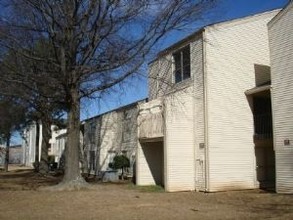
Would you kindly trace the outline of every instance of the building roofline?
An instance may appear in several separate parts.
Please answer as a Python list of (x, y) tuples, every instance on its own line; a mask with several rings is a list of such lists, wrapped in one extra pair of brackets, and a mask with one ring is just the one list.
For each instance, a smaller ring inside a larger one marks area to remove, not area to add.
[(270, 22), (268, 22), (268, 27), (269, 29), (280, 19), (285, 15), (283, 14), (286, 14), (290, 8), (291, 9), (293, 6), (293, 0), (289, 0), (289, 1), (277, 15), (273, 18), (272, 18)]
[(149, 100), (147, 99), (149, 98), (143, 98), (145, 99), (141, 99), (126, 105), (122, 106), (119, 107), (105, 112), (89, 118), (82, 120), (81, 123), (84, 123), (90, 120), (101, 117), (102, 116), (110, 113), (113, 112), (120, 110), (125, 109), (132, 106), (136, 105), (140, 102)]
[(65, 133), (59, 134), (59, 135), (55, 137), (55, 139), (59, 139), (63, 137), (66, 137), (68, 133), (66, 131)]
[(225, 20), (209, 24), (202, 27), (196, 31), (179, 41), (166, 48), (159, 52), (158, 52), (157, 56), (153, 60), (148, 63), (150, 65), (161, 57), (180, 47), (184, 44), (190, 41), (191, 41), (197, 36), (203, 32), (208, 28), (215, 26), (222, 25), (230, 24), (231, 23), (238, 22), (242, 20), (247, 20), (253, 18), (254, 18), (280, 10), (280, 8), (276, 8), (271, 10), (258, 13), (237, 18), (228, 20)]

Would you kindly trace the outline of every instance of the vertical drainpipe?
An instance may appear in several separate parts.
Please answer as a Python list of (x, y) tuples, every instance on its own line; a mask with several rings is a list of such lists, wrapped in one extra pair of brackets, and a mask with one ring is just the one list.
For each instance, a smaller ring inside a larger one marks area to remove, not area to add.
[(205, 153), (205, 162), (204, 160), (205, 166), (205, 192), (208, 192), (209, 190), (209, 158), (208, 145), (209, 147), (208, 140), (208, 105), (207, 92), (208, 88), (207, 81), (207, 68), (206, 49), (206, 42), (207, 44), (206, 36), (206, 32), (205, 34), (206, 29), (203, 29), (202, 33), (203, 45), (203, 88), (204, 92), (203, 96), (204, 104), (204, 129)]

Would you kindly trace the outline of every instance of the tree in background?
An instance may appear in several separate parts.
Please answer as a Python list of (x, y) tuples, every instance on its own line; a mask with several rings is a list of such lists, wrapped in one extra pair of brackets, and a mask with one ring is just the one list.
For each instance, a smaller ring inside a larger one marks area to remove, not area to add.
[(130, 162), (128, 158), (124, 155), (117, 155), (113, 158), (113, 162), (109, 163), (109, 167), (116, 170), (117, 169), (121, 169), (121, 178), (123, 181), (124, 177), (124, 170), (125, 168), (129, 168), (130, 166)]
[(11, 138), (13, 133), (20, 130), (23, 124), (24, 126), (25, 122), (25, 110), (22, 105), (18, 105), (20, 104), (15, 100), (1, 97), (0, 100), (0, 141), (6, 145), (5, 159), (5, 163), (4, 168), (6, 172), (8, 172), (9, 156), (9, 150)]
[[(50, 66), (54, 66), (54, 74), (48, 75), (52, 88), (62, 95), (68, 117), (67, 123), (68, 135), (67, 147), (65, 151), (65, 173), (63, 181), (59, 184), (59, 188), (80, 188), (86, 185), (80, 173), (79, 160), (80, 100), (85, 97), (92, 97), (111, 88), (131, 76), (140, 72), (142, 65), (151, 51), (166, 34), (173, 30), (182, 28), (191, 21), (201, 19), (202, 15), (215, 4), (216, 0), (147, 0), (100, 0), (74, 0), (52, 1), (26, 0), (6, 0), (8, 6), (0, 19), (0, 47), (5, 48), (1, 51), (11, 50), (18, 53), (22, 56), (40, 63), (49, 62)], [(35, 44), (45, 38), (52, 46), (52, 57), (46, 58), (31, 50)]]
[[(45, 61), (52, 56), (50, 49), (50, 45), (44, 41), (39, 41), (33, 47), (30, 52), (44, 58), (43, 62), (30, 59), (21, 55), (22, 51), (18, 50), (16, 51), (10, 50), (2, 56), (2, 59), (0, 69), (0, 75), (3, 80), (0, 83), (0, 94), (9, 97), (17, 98), (23, 105), (27, 106), (27, 121), (31, 123), (35, 123), (37, 127), (37, 136), (39, 136), (39, 126), (42, 125), (42, 133), (41, 152), (39, 152), (39, 141), (37, 137), (36, 141), (35, 161), (34, 166), (36, 171), (42, 173), (46, 173), (49, 171), (48, 164), (48, 150), (50, 146), (49, 141), (51, 137), (51, 124), (58, 125), (62, 124), (62, 118), (64, 111), (62, 103), (62, 97), (58, 91), (51, 86), (53, 77), (51, 76), (57, 73), (55, 72), (54, 66), (50, 66), (50, 63)], [(40, 162), (39, 159), (39, 153), (40, 157)]]

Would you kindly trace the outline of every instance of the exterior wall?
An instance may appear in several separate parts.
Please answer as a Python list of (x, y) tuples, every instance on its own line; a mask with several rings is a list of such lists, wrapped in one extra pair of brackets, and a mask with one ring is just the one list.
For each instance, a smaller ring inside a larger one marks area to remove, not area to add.
[(137, 121), (138, 121), (138, 138), (143, 139), (147, 139), (162, 138), (164, 135), (164, 120), (162, 108), (163, 108), (163, 103), (161, 99), (156, 99), (140, 105), (139, 106), (139, 113)]
[(172, 87), (172, 55), (167, 55), (159, 58), (151, 64), (149, 66), (149, 78), (148, 76), (149, 82), (149, 100), (152, 100), (165, 95), (167, 91), (169, 91)]
[(101, 171), (104, 171), (108, 169), (108, 164), (113, 161), (112, 160), (116, 153), (121, 152), (121, 138), (122, 140), (121, 123), (120, 114), (116, 112), (112, 112), (102, 116), (100, 122), (99, 130), (96, 131), (99, 132), (98, 138), (99, 137), (98, 141), (100, 145), (93, 146), (99, 151), (99, 160), (100, 162), (98, 166)]
[(167, 191), (178, 191), (195, 190), (195, 163), (194, 134), (194, 130), (193, 87), (188, 88), (166, 96), (164, 105), (165, 107), (165, 128), (164, 149), (165, 189)]
[(4, 145), (0, 145), (0, 166), (4, 165), (5, 161), (5, 150), (6, 152), (5, 147)]
[[(156, 100), (163, 100), (164, 104), (163, 113), (164, 122), (165, 126), (164, 131), (164, 160), (164, 178), (165, 191), (205, 190), (204, 157), (204, 150), (200, 147), (204, 141), (204, 124), (203, 103), (204, 99), (203, 90), (203, 44), (201, 32), (191, 37), (186, 41), (164, 51), (159, 56), (154, 62), (150, 64), (149, 77), (149, 99), (153, 102)], [(174, 85), (172, 53), (190, 44), (191, 74), (191, 78), (175, 84)], [(139, 185), (155, 184), (151, 166), (157, 162), (154, 155), (151, 162), (150, 156), (146, 157), (148, 144), (139, 145), (137, 159), (138, 163), (137, 170), (137, 179)], [(155, 150), (149, 150), (151, 153), (155, 154)]]
[(22, 145), (18, 145), (14, 146), (10, 146), (9, 149), (9, 163), (12, 164), (23, 164), (23, 149)]
[[(293, 28), (292, 24), (293, 16), (293, 4), (292, 2), (269, 23), (269, 34), (271, 57), (272, 92), (273, 125), (274, 133), (274, 146), (276, 157), (276, 189), (278, 193), (293, 193), (293, 135), (293, 102), (292, 98), (293, 92), (293, 61)], [(286, 146), (284, 142), (285, 140), (289, 140), (291, 142)]]
[(59, 167), (59, 168), (63, 169), (65, 165), (64, 163), (65, 151), (66, 144), (67, 138), (66, 133), (63, 133), (56, 137), (54, 145), (54, 150), (55, 162), (57, 162)]
[(203, 69), (203, 45), (202, 34), (199, 34), (197, 40), (191, 44), (191, 73), (193, 77), (193, 88), (194, 99), (193, 103), (194, 115), (194, 133), (195, 155), (195, 178), (196, 190), (205, 191), (205, 150), (203, 147), (205, 141), (204, 126), (204, 92)]
[(64, 144), (60, 142), (63, 142), (63, 136), (67, 137), (66, 136), (67, 129), (57, 129), (56, 126), (52, 125), (51, 128), (51, 138), (49, 141), (49, 142), (51, 145), (50, 150), (48, 154), (52, 156), (55, 156), (55, 162), (58, 162), (63, 152), (65, 146), (65, 142)]
[[(163, 97), (171, 92), (174, 92), (184, 88), (192, 85), (193, 80), (195, 71), (201, 71), (202, 62), (202, 38), (201, 34), (197, 34), (187, 41), (180, 44), (174, 48), (168, 49), (160, 54), (158, 58), (149, 65), (149, 100), (156, 99), (160, 97)], [(183, 81), (174, 85), (173, 66), (173, 62), (172, 53), (183, 48), (189, 44), (190, 45), (191, 53), (191, 79)]]
[[(17, 145), (13, 146), (10, 146), (9, 149), (9, 163), (12, 164), (22, 164), (24, 163), (23, 158), (23, 149), (22, 145)], [(0, 164), (1, 166), (4, 165), (5, 161), (6, 146), (2, 145), (0, 145)]]
[[(23, 133), (24, 137), (22, 145), (23, 149), (23, 162), (26, 166), (30, 166), (32, 167), (35, 160), (37, 132), (37, 127), (36, 123), (33, 123), (26, 128), (25, 129)], [(66, 129), (64, 129), (56, 130), (54, 124), (53, 126), (52, 124), (51, 129), (52, 136), (49, 142), (51, 144), (51, 148), (49, 150), (48, 154), (56, 157), (55, 159), (56, 163), (60, 158), (60, 154), (59, 156), (60, 151), (57, 145), (56, 144), (56, 140), (57, 136), (61, 135), (66, 133)], [(39, 136), (38, 140), (39, 150), (39, 161), (41, 158), (41, 154), (42, 134), (42, 126), (43, 125), (39, 124)]]
[(129, 172), (132, 173), (132, 166), (134, 166), (137, 143), (137, 127), (138, 103), (134, 103), (134, 104), (118, 109), (112, 111), (85, 121), (84, 124), (84, 153), (88, 163), (88, 167), (89, 172), (97, 174), (101, 171), (106, 171), (110, 162), (112, 162), (114, 156), (121, 153), (125, 154), (130, 159), (131, 165)]
[[(22, 142), (23, 150), (23, 157), (24, 165), (32, 167), (35, 160), (36, 143), (37, 127), (35, 123), (34, 123), (30, 125), (24, 130), (23, 136), (24, 134), (23, 144)], [(39, 125), (39, 131), (40, 129), (39, 138), (39, 151), (40, 153), (41, 149), (41, 143), (42, 139), (41, 132), (41, 125)], [(39, 153), (39, 159), (40, 159), (41, 154)]]
[(207, 140), (206, 147), (208, 151), (208, 174), (209, 180), (207, 184), (208, 191), (216, 191), (238, 189), (247, 189), (256, 187), (256, 180), (255, 161), (253, 137), (253, 115), (244, 92), (248, 89), (255, 87), (255, 64), (262, 65), (270, 65), (269, 53), (267, 24), (272, 17), (276, 15), (277, 11), (273, 11), (230, 22), (226, 22), (210, 26), (205, 29), (205, 55), (206, 107), (207, 119), (206, 123)]
[(136, 184), (139, 185), (164, 185), (164, 160), (163, 147), (163, 143), (162, 141), (160, 142), (146, 142), (142, 143), (138, 142), (137, 157), (137, 167)]

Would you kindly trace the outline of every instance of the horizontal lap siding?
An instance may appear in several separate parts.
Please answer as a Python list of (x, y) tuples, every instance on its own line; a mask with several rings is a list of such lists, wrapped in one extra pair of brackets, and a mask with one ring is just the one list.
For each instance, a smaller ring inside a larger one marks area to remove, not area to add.
[[(293, 97), (293, 28), (292, 24), (293, 18), (293, 2), (282, 12), (269, 24), (269, 34), (271, 57), (271, 70), (272, 80), (273, 114), (274, 134), (276, 158), (276, 190), (280, 193), (293, 193)], [(284, 146), (284, 140), (290, 139), (290, 146)]]
[(293, 153), (292, 149), (283, 149), (285, 150), (276, 151), (276, 166), (277, 186), (277, 192), (280, 193), (288, 193), (292, 194), (293, 192)]
[(165, 187), (166, 191), (176, 191), (195, 190), (195, 172), (194, 149), (194, 145), (193, 102), (192, 88), (179, 91), (166, 97), (165, 102), (166, 131), (165, 134)]
[[(151, 153), (156, 154), (156, 152), (155, 151), (151, 152), (150, 150), (148, 157), (148, 158), (146, 156), (143, 150), (141, 143), (138, 142), (138, 145), (136, 159), (137, 164), (136, 165), (136, 184), (139, 185), (143, 186), (144, 185), (156, 185), (155, 180), (152, 173), (150, 165), (155, 162), (156, 155), (155, 154), (152, 158)], [(147, 159), (153, 159), (152, 161), (147, 161)], [(147, 147), (149, 146), (144, 146)]]
[(191, 68), (192, 74), (194, 78), (194, 124), (195, 156), (195, 160), (196, 158), (195, 165), (196, 172), (195, 179), (196, 189), (201, 191), (205, 191), (205, 165), (204, 167), (205, 149), (202, 147), (200, 147), (200, 144), (204, 144), (204, 99), (203, 88), (204, 84), (203, 79), (203, 46), (202, 35), (200, 34), (197, 40), (191, 43)]
[(99, 154), (99, 167), (101, 171), (106, 171), (109, 167), (110, 160), (109, 150), (116, 151), (118, 152), (120, 150), (121, 136), (121, 120), (119, 120), (119, 116), (116, 112), (112, 112), (107, 114), (106, 114), (101, 117), (101, 127), (97, 129), (98, 136), (97, 134), (97, 136), (99, 140), (97, 146)]
[(149, 100), (152, 100), (163, 96), (167, 93), (168, 93), (172, 86), (172, 56), (173, 55), (169, 54), (159, 58), (149, 65), (149, 78), (148, 76), (149, 82)]
[[(137, 104), (133, 104), (133, 105), (126, 108), (124, 107), (112, 111), (96, 117), (85, 121), (84, 128), (84, 138), (85, 152), (84, 152), (87, 156), (88, 164), (90, 159), (90, 150), (95, 152), (97, 171), (105, 171), (109, 169), (109, 164), (111, 159), (117, 154), (121, 154), (122, 152), (126, 152), (126, 156), (130, 159), (131, 166), (133, 165), (135, 158), (136, 151), (138, 139), (137, 136), (137, 122), (138, 108)], [(132, 172), (132, 167), (130, 167), (129, 171)]]
[(208, 126), (209, 171), (209, 191), (217, 191), (235, 189), (247, 189), (255, 187), (255, 161), (253, 137), (253, 116), (247, 98), (243, 92), (255, 86), (255, 73), (254, 64), (269, 65), (269, 51), (268, 42), (267, 23), (277, 12), (273, 12), (221, 24), (206, 28), (206, 48), (207, 76)]

